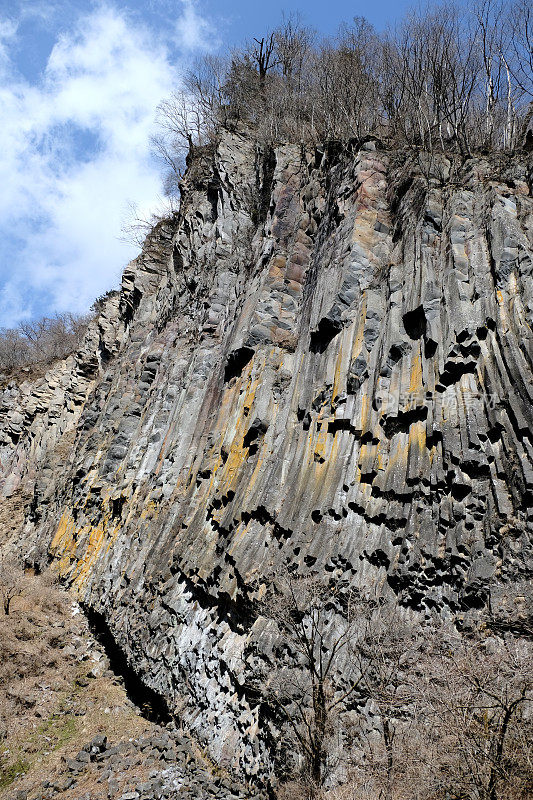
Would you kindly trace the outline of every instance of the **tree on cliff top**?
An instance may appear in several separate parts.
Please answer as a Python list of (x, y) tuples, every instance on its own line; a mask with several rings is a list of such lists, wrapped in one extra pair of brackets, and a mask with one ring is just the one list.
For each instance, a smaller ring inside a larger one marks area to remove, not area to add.
[(356, 17), (351, 24), (343, 24), (335, 37), (322, 38), (293, 17), (224, 57), (209, 56), (197, 62), (177, 91), (159, 107), (159, 133), (154, 140), (154, 146), (169, 172), (168, 191), (177, 190), (188, 150), (216, 141), (221, 131), (241, 124), (264, 146), (286, 141), (303, 142), (310, 146), (329, 140), (375, 135), (393, 146), (427, 151), (457, 152), (465, 156), (477, 149), (511, 151), (523, 144), (525, 122), (533, 100), (532, 12), (528, 0), (479, 0), (464, 11), (449, 3), (411, 12), (394, 28), (378, 34), (364, 18)]
[(75, 351), (80, 344), (87, 328), (91, 316), (69, 313), (59, 313), (51, 317), (44, 317), (30, 321), (22, 321), (17, 328), (9, 329), (0, 329), (0, 372), (9, 374), (21, 367), (50, 364), (58, 359), (66, 357)]

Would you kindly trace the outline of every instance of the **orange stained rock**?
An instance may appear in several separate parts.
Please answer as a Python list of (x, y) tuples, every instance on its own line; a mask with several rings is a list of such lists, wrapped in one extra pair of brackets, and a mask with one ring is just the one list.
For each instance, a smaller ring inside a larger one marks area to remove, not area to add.
[(140, 516), (141, 519), (152, 519), (157, 518), (160, 510), (158, 504), (155, 500), (150, 500), (145, 503), (142, 509)]
[[(102, 549), (106, 539), (105, 520), (100, 525), (95, 528), (82, 529), (84, 534), (83, 538), (85, 539), (88, 532), (88, 543), (84, 554), (78, 561), (76, 566), (72, 574), (73, 582), (78, 590), (82, 588), (90, 575), (91, 569), (96, 561)], [(108, 550), (111, 545), (108, 541)]]
[[(237, 424), (230, 448), (230, 452), (226, 461), (222, 468), (221, 481), (219, 485), (219, 490), (222, 494), (226, 494), (229, 489), (233, 488), (236, 478), (241, 468), (246, 462), (248, 453), (248, 449), (243, 447), (243, 441), (250, 419), (250, 415), (246, 416), (241, 412), (245, 408), (250, 410), (252, 406), (260, 379), (250, 380), (250, 372), (248, 372), (248, 387), (245, 394), (237, 420)], [(225, 392), (222, 403), (221, 412), (227, 403), (230, 403), (230, 396), (233, 392)], [(225, 432), (225, 427), (222, 432), (222, 440), (223, 442)]]
[(50, 546), (50, 552), (58, 561), (58, 572), (61, 577), (68, 571), (71, 561), (75, 554), (76, 546), (75, 535), (76, 527), (69, 510), (66, 510), (61, 517), (57, 529)]
[(332, 394), (333, 400), (340, 395), (344, 388), (343, 352), (342, 342), (339, 347), (335, 364)]
[(425, 421), (419, 421), (412, 424), (409, 429), (409, 433), (408, 444), (409, 448), (414, 446), (418, 447), (419, 451), (422, 453), (426, 445), (426, 425)]
[(367, 305), (366, 290), (362, 293), (361, 300), (361, 305), (358, 320), (357, 332), (353, 344), (351, 358), (354, 359), (358, 356), (361, 351), (363, 339), (366, 317), (366, 307)]
[(282, 279), (284, 276), (284, 272), (286, 264), (286, 258), (283, 256), (275, 256), (272, 260), (270, 264), (268, 275), (273, 278), (277, 278)]
[(410, 382), (408, 390), (411, 393), (419, 393), (423, 387), (422, 374), (422, 361), (419, 353), (413, 357), (411, 367), (410, 378)]
[(364, 434), (368, 430), (368, 426), (370, 411), (370, 401), (368, 396), (366, 392), (363, 392), (361, 399), (361, 422), (360, 427)]
[[(107, 531), (108, 517), (104, 518), (97, 527), (82, 526), (78, 531), (71, 514), (67, 509), (62, 516), (51, 544), (51, 551), (58, 561), (58, 571), (60, 576), (64, 576), (70, 573), (70, 578), (74, 587), (79, 591), (83, 588), (90, 575), (92, 569), (106, 542), (109, 551), (116, 536), (116, 526)], [(81, 547), (86, 547), (81, 557), (76, 557), (76, 552)], [(73, 560), (77, 562), (73, 569), (71, 570)]]
[(407, 462), (409, 451), (409, 435), (401, 434), (396, 436), (390, 452), (388, 466), (386, 471), (392, 469), (397, 462)]
[(324, 420), (320, 429), (317, 436), (316, 443), (314, 449), (314, 454), (320, 458), (326, 459), (327, 452), (328, 436), (327, 432), (328, 426), (328, 422)]

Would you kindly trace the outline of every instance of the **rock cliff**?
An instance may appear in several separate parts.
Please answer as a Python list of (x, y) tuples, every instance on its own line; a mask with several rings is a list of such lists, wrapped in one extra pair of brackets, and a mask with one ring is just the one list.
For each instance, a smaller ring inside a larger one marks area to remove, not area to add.
[(254, 604), (273, 574), (288, 567), (361, 587), (383, 583), (405, 607), (464, 620), (488, 604), (502, 625), (516, 625), (518, 588), (531, 576), (533, 520), (533, 384), (532, 380), (533, 214), (531, 156), (415, 159), (384, 151), (376, 141), (332, 143), (311, 153), (293, 144), (263, 150), (243, 134), (226, 134), (213, 152), (196, 150), (183, 183), (180, 213), (154, 227), (141, 254), (125, 270), (120, 293), (108, 299), (77, 354), (53, 366), (43, 379), (4, 387), (0, 421), (3, 509), (9, 533), (31, 563), (52, 561), (83, 604), (101, 617), (142, 681), (174, 706), (216, 763), (252, 777), (268, 778), (272, 768), (261, 707), (246, 686), (256, 658), (268, 659), (268, 631)]

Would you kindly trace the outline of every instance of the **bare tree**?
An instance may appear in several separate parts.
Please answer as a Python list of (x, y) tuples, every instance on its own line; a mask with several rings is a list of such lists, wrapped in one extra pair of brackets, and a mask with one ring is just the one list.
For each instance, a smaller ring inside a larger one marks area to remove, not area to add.
[(445, 632), (441, 637), (434, 639), (434, 647), (415, 686), (423, 699), (426, 731), (439, 745), (435, 758), (433, 778), (441, 791), (452, 792), (456, 796), (476, 797), (480, 800), (500, 800), (519, 797), (532, 790), (533, 734), (531, 723), (533, 682), (533, 649), (530, 643), (509, 637), (505, 639), (490, 637), (484, 642), (477, 637), (469, 638)]
[(293, 755), (298, 753), (303, 761), (302, 773), (309, 797), (315, 797), (327, 776), (328, 740), (334, 732), (333, 724), (339, 710), (358, 690), (362, 677), (349, 660), (349, 644), (354, 632), (354, 621), (350, 613), (351, 593), (341, 587), (335, 590), (310, 577), (296, 577), (285, 575), (275, 581), (269, 594), (261, 607), (262, 615), (274, 623), (278, 632), (274, 669), (270, 669), (259, 686), (263, 701), (273, 709), (288, 729)]
[(0, 329), (0, 370), (10, 373), (18, 367), (28, 362), (30, 351), (29, 343), (19, 329), (5, 329)]
[(3, 557), (0, 561), (0, 599), (4, 614), (8, 616), (11, 610), (11, 605), (14, 599), (23, 596), (26, 590), (26, 581), (24, 573), (22, 569), (14, 559)]
[(530, 3), (520, 0), (509, 6), (501, 0), (478, 0), (471, 11), (462, 11), (450, 3), (409, 13), (396, 29), (378, 35), (364, 18), (355, 18), (350, 25), (343, 25), (336, 36), (321, 41), (294, 17), (233, 53), (230, 60), (205, 61), (191, 72), (182, 91), (161, 106), (160, 123), (165, 136), (155, 143), (169, 169), (180, 172), (176, 165), (176, 151), (208, 138), (213, 141), (222, 127), (244, 123), (261, 144), (282, 140), (313, 142), (377, 134), (394, 145), (404, 145), (431, 153), (455, 151), (468, 156), (475, 148), (509, 149), (515, 146), (533, 97)]
[(0, 369), (8, 373), (12, 372), (19, 367), (40, 364), (48, 364), (60, 358), (64, 358), (74, 352), (80, 344), (92, 315), (78, 315), (70, 313), (59, 313), (51, 317), (47, 317), (21, 322), (17, 329), (0, 330)]
[(148, 235), (152, 232), (155, 226), (163, 220), (171, 219), (178, 211), (178, 204), (172, 193), (164, 199), (158, 209), (149, 213), (143, 213), (135, 203), (129, 203), (121, 227), (121, 240), (136, 246), (142, 248)]
[(50, 362), (65, 357), (74, 351), (79, 344), (85, 332), (90, 317), (77, 315), (67, 312), (57, 314), (53, 317), (44, 317), (34, 320), (21, 322), (19, 327), (21, 332), (31, 347), (31, 354), (34, 361)]
[(361, 713), (356, 722), (356, 735), (366, 752), (366, 764), (385, 799), (390, 800), (394, 797), (394, 788), (404, 769), (404, 759), (405, 733), (415, 712), (416, 693), (409, 679), (427, 645), (427, 640), (419, 620), (408, 611), (399, 607), (395, 599), (377, 592), (358, 597), (352, 610), (357, 626), (356, 635), (350, 643), (350, 659), (357, 674), (361, 676), (358, 688), (361, 695), (368, 703), (368, 714), (378, 722), (378, 737), (371, 735), (367, 716)]

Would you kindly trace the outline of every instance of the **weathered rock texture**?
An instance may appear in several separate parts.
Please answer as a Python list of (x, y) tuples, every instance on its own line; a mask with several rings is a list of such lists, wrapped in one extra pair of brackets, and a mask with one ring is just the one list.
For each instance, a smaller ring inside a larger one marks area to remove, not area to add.
[(267, 638), (253, 605), (268, 578), (287, 563), (358, 587), (384, 581), (403, 604), (427, 613), (463, 615), (490, 602), (502, 619), (514, 614), (513, 587), (531, 576), (533, 473), (532, 407), (533, 211), (530, 156), (511, 159), (403, 163), (371, 142), (304, 151), (295, 145), (262, 152), (244, 135), (226, 135), (213, 156), (201, 151), (190, 161), (180, 214), (155, 228), (140, 256), (126, 268), (119, 298), (113, 298), (90, 330), (81, 353), (54, 368), (40, 383), (7, 389), (1, 429), (6, 496), (35, 483), (24, 526), (24, 547), (29, 559), (53, 558), (85, 604), (104, 614), (116, 640), (144, 681), (172, 703), (185, 696), (184, 718), (218, 763), (253, 776), (267, 776), (271, 768), (259, 708), (247, 690), (247, 675)]

